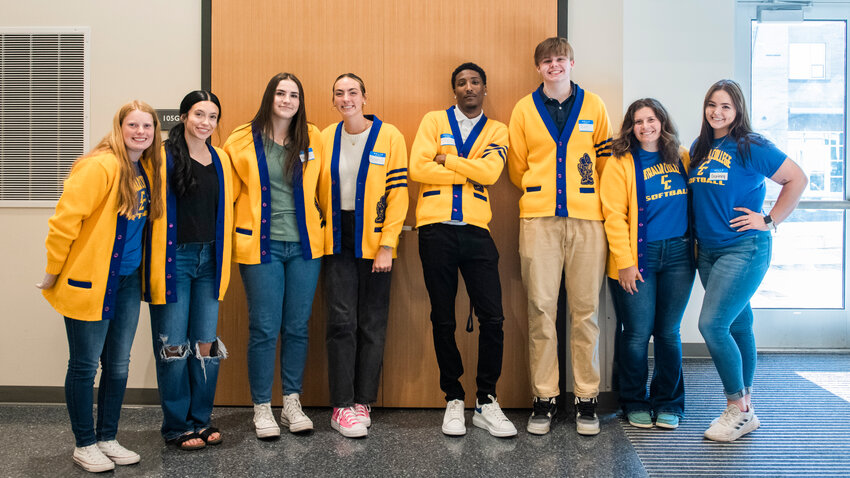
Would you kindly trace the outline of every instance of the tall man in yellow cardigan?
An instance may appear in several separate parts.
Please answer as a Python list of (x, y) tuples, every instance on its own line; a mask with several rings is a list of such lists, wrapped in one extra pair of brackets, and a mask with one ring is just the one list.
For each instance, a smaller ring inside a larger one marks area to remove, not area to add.
[(569, 79), (575, 61), (572, 48), (565, 38), (548, 38), (535, 47), (534, 61), (543, 84), (517, 103), (510, 118), (508, 168), (511, 181), (521, 189), (519, 247), (522, 277), (528, 297), (529, 347), (533, 410), (526, 429), (530, 434), (547, 434), (556, 409), (555, 398), (560, 395), (556, 325), (557, 303), (561, 274), (565, 273), (570, 325), (570, 349), (575, 399), (577, 432), (583, 435), (594, 435), (600, 433), (596, 409), (600, 384), (597, 311), (607, 252), (599, 192), (599, 180), (605, 161), (611, 154), (612, 133), (606, 109), (598, 96), (581, 88)]

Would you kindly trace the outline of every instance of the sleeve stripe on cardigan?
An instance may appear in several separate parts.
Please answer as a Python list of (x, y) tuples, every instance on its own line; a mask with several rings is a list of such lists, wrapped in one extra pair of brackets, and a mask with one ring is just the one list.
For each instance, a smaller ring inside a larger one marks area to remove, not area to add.
[(501, 146), (491, 143), (485, 150), (483, 156), (485, 157), (489, 155), (490, 153), (495, 152), (502, 158), (503, 162), (507, 161), (506, 160), (507, 150), (507, 146)]

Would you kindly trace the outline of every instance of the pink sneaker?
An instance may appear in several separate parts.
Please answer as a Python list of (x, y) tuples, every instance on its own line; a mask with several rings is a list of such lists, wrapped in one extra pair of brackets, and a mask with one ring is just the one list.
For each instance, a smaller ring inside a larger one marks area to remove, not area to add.
[(362, 437), (366, 436), (368, 431), (365, 425), (358, 420), (354, 407), (338, 408), (334, 407), (331, 422), (332, 428), (340, 432), (343, 436), (351, 438)]
[(370, 405), (366, 404), (361, 404), (357, 403), (359, 404), (355, 404), (354, 410), (358, 421), (368, 428), (372, 424), (370, 416), (371, 409)]

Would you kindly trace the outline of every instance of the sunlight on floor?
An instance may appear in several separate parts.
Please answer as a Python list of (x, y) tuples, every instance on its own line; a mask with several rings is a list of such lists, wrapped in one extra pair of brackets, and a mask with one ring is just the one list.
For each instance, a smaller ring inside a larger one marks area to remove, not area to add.
[(850, 402), (850, 372), (795, 372), (800, 376), (808, 380), (848, 402)]

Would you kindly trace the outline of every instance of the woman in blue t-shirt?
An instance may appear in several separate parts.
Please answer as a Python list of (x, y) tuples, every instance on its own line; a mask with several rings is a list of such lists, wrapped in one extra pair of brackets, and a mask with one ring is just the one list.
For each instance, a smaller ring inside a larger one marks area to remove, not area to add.
[[(162, 216), (163, 206), (159, 193), (164, 186), (156, 172), (161, 169), (160, 128), (156, 111), (144, 102), (136, 100), (123, 105), (114, 116), (111, 130), (94, 149), (77, 160), (72, 167), (53, 215), (48, 222), (46, 275), (37, 286), (49, 302), (64, 318), (68, 341), (69, 358), (65, 383), (65, 398), (76, 446), (73, 455), (73, 461), (90, 473), (113, 470), (116, 465), (128, 465), (140, 462), (140, 455), (122, 446), (116, 439), (118, 424), (129, 372), (130, 353), (138, 322), (142, 290), (140, 269), (146, 224)], [(93, 418), (93, 387), (99, 364), (101, 369), (97, 397), (96, 423)]]
[[(640, 428), (652, 428), (654, 412), (656, 427), (676, 428), (684, 411), (684, 394), (681, 345), (679, 328), (694, 280), (694, 269), (688, 232), (688, 195), (686, 171), (687, 153), (679, 144), (676, 130), (663, 106), (656, 99), (646, 98), (633, 102), (626, 112), (620, 133), (613, 142), (614, 159), (605, 167), (601, 182), (601, 196), (606, 232), (609, 243), (608, 277), (617, 316), (622, 328), (617, 341), (617, 363), (620, 404), (630, 424)], [(655, 365), (648, 395), (646, 386), (648, 371), (648, 342), (652, 335), (655, 345)]]
[[(738, 84), (731, 80), (720, 80), (709, 88), (704, 101), (704, 114), (700, 135), (692, 145), (689, 184), (693, 197), (694, 230), (698, 246), (697, 266), (705, 294), (699, 320), (699, 327), (723, 383), (727, 400), (727, 408), (705, 433), (705, 437), (717, 441), (731, 441), (759, 427), (751, 402), (751, 393), (756, 362), (756, 347), (752, 328), (753, 315), (749, 302), (759, 286), (769, 266), (772, 243), (770, 231), (791, 214), (808, 182), (800, 167), (766, 139), (752, 131), (743, 94)], [(781, 185), (781, 190), (772, 210), (766, 216), (762, 211), (766, 188), (765, 176)]]

